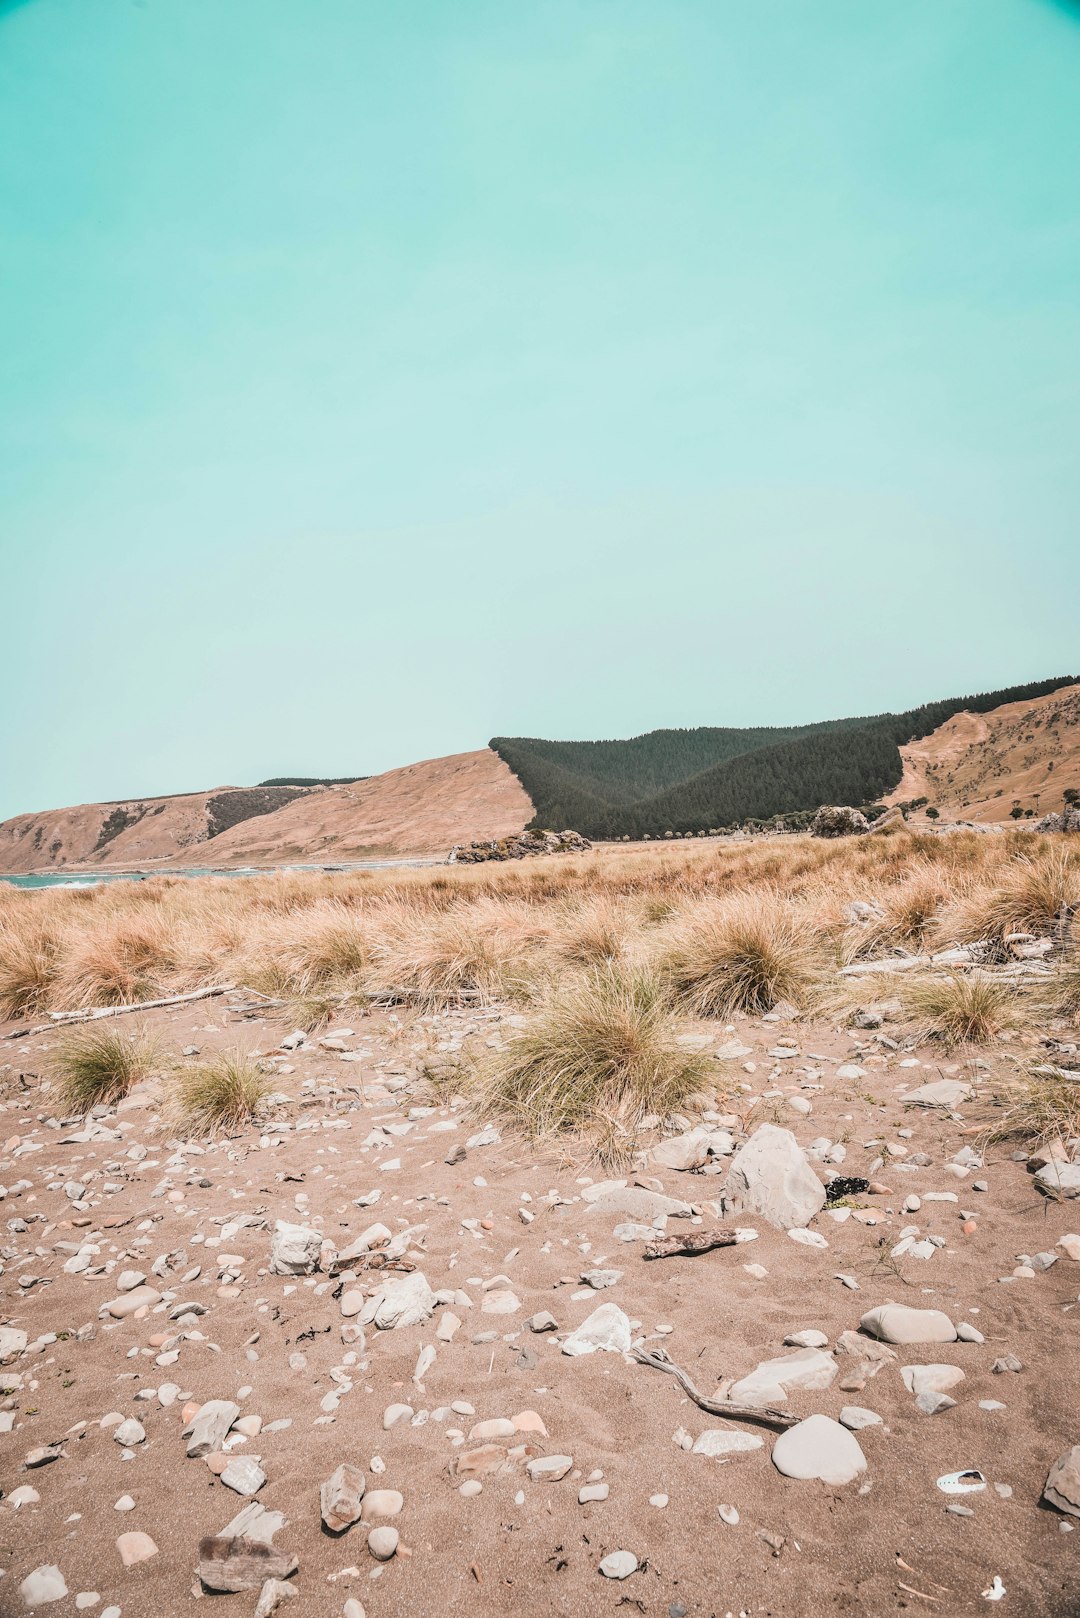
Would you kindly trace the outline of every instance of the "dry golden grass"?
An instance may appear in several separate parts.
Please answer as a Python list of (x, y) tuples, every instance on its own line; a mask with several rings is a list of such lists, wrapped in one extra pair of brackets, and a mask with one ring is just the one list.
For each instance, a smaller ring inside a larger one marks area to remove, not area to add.
[(53, 1092), (62, 1110), (83, 1115), (98, 1105), (112, 1106), (126, 1095), (132, 1087), (150, 1075), (161, 1060), (157, 1042), (143, 1030), (129, 1031), (109, 1023), (73, 1028), (64, 1032), (49, 1062)]
[(255, 1118), (271, 1088), (269, 1080), (252, 1059), (240, 1051), (223, 1054), (212, 1061), (178, 1071), (172, 1078), (166, 1112), (172, 1126), (189, 1134), (208, 1134), (237, 1129)]
[(664, 965), (678, 1000), (698, 1017), (725, 1019), (739, 1013), (756, 1015), (767, 1012), (784, 999), (799, 1007), (807, 1005), (824, 962), (819, 936), (811, 914), (803, 913), (772, 889), (739, 894), (728, 900), (698, 906), (675, 934)]
[(1065, 1142), (1080, 1135), (1080, 1083), (1052, 1076), (1032, 1074), (1019, 1078), (1007, 1086), (997, 1097), (1002, 1112), (986, 1135), (986, 1141), (1016, 1139), (1022, 1141), (1029, 1151), (1058, 1141)]
[(609, 966), (600, 967), (555, 989), (523, 1031), (481, 1069), (474, 1098), (477, 1115), (513, 1124), (534, 1141), (565, 1134), (587, 1136), (597, 1157), (609, 1166), (631, 1159), (643, 1117), (651, 1113), (663, 1115), (680, 1105), (716, 1073), (707, 1060), (678, 1046), (672, 1008), (656, 975)]
[[(129, 1002), (228, 980), (301, 1001), (332, 1001), (337, 994), (398, 992), (420, 1007), (511, 998), (526, 1005), (569, 970), (604, 964), (671, 966), (685, 1006), (712, 1016), (765, 1009), (777, 997), (805, 1003), (821, 970), (828, 976), (837, 959), (986, 939), (1000, 952), (1008, 931), (1047, 931), (1063, 903), (1080, 898), (1080, 840), (1021, 832), (926, 834), (902, 831), (890, 837), (822, 842), (806, 837), (632, 845), (576, 857), (473, 867), (323, 873), (294, 871), (243, 878), (178, 879), (171, 876), (91, 888), (29, 892), (0, 888), (0, 1016), (19, 1017), (59, 1009)], [(881, 919), (853, 927), (844, 914), (855, 899), (876, 905)]]
[(0, 1016), (18, 1018), (43, 1012), (49, 1006), (60, 970), (64, 947), (64, 937), (42, 917), (19, 917), (20, 925), (11, 920), (6, 923), (0, 922)]
[(1019, 1018), (1019, 1001), (1014, 991), (985, 972), (973, 970), (901, 981), (900, 989), (901, 1001), (916, 1023), (922, 1037), (937, 1039), (950, 1048), (963, 1043), (991, 1044), (1005, 1028), (1015, 1026)]

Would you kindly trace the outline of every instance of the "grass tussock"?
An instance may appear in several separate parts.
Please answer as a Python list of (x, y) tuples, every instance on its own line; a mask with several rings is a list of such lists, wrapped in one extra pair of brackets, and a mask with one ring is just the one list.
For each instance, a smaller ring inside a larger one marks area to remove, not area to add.
[(1059, 1013), (1076, 1023), (1080, 1023), (1080, 952), (1074, 951), (1062, 961), (1056, 972), (1053, 989), (1055, 1008)]
[(652, 1113), (663, 1115), (680, 1106), (711, 1077), (709, 1061), (678, 1046), (671, 1004), (655, 974), (603, 966), (556, 988), (524, 1029), (481, 1070), (474, 1098), (477, 1114), (512, 1124), (534, 1141), (568, 1134), (589, 1138), (596, 1156), (609, 1165), (630, 1160), (642, 1119)]
[[(229, 981), (307, 1005), (312, 1028), (338, 996), (395, 995), (423, 1010), (499, 1001), (536, 1005), (569, 972), (609, 966), (665, 970), (684, 1010), (710, 1016), (762, 1013), (779, 999), (817, 1007), (817, 978), (839, 962), (989, 939), (991, 959), (1005, 960), (1009, 932), (1052, 933), (1062, 905), (1080, 899), (1080, 850), (1075, 839), (1024, 832), (928, 834), (899, 831), (893, 836), (822, 842), (805, 836), (635, 845), (564, 859), (449, 868), (275, 873), (243, 879), (155, 877), (148, 882), (40, 892), (0, 891), (0, 1018), (21, 1018), (52, 1010), (130, 1003)], [(851, 920), (853, 901), (870, 906), (858, 924)]]
[(1029, 1075), (1012, 1082), (999, 1098), (1001, 1111), (987, 1137), (988, 1141), (1019, 1140), (1030, 1151), (1057, 1141), (1065, 1142), (1080, 1135), (1080, 1083), (1050, 1075)]
[(21, 927), (13, 925), (0, 926), (0, 1016), (13, 1019), (42, 1013), (48, 1009), (61, 968), (63, 945), (63, 936), (47, 924), (33, 920)]
[(916, 1022), (922, 1037), (937, 1039), (950, 1048), (964, 1043), (987, 1044), (994, 1042), (1003, 1030), (1017, 1023), (1018, 1000), (1014, 990), (985, 972), (973, 971), (929, 977), (902, 983), (901, 997), (906, 1009)]
[(173, 1078), (168, 1110), (173, 1126), (191, 1134), (213, 1134), (237, 1129), (256, 1118), (271, 1088), (269, 1080), (253, 1059), (238, 1051), (224, 1053), (215, 1060), (179, 1071)]
[(759, 1016), (784, 999), (801, 1008), (809, 1003), (822, 963), (821, 947), (812, 917), (799, 911), (775, 892), (741, 894), (719, 906), (702, 906), (678, 930), (665, 964), (679, 1002), (698, 1017), (724, 1019), (739, 1013)]
[(84, 1115), (96, 1106), (114, 1106), (136, 1085), (151, 1075), (161, 1060), (157, 1042), (144, 1030), (133, 1032), (109, 1025), (90, 1025), (65, 1031), (50, 1059), (52, 1091), (63, 1111)]

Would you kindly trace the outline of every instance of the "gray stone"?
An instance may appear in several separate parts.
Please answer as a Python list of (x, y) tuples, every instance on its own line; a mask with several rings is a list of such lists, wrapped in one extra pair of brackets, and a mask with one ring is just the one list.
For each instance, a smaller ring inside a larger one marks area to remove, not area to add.
[(792, 1132), (764, 1123), (735, 1154), (731, 1161), (725, 1185), (726, 1197), (784, 1229), (805, 1227), (826, 1203), (825, 1189), (810, 1167)]
[(312, 1228), (277, 1220), (275, 1226), (275, 1231), (271, 1241), (270, 1272), (276, 1275), (288, 1275), (309, 1274), (317, 1271), (322, 1243), (322, 1235)]
[(801, 1480), (817, 1479), (834, 1486), (846, 1484), (865, 1472), (867, 1464), (859, 1443), (847, 1429), (827, 1416), (816, 1414), (783, 1432), (776, 1441), (772, 1454), (772, 1462), (784, 1476)]
[(46, 1564), (38, 1567), (23, 1579), (19, 1587), (20, 1593), (26, 1606), (31, 1608), (52, 1603), (65, 1598), (68, 1594), (66, 1583), (59, 1568), (51, 1564)]
[(222, 1443), (241, 1413), (239, 1406), (228, 1400), (210, 1400), (203, 1404), (185, 1432), (187, 1436), (186, 1452), (189, 1458), (201, 1458), (220, 1448)]
[(1038, 1169), (1034, 1177), (1036, 1184), (1045, 1194), (1069, 1199), (1080, 1197), (1080, 1162), (1074, 1163), (1051, 1161)]
[(882, 1417), (875, 1411), (860, 1406), (846, 1406), (841, 1409), (839, 1416), (840, 1423), (846, 1428), (855, 1431), (882, 1424)]
[(1043, 1491), (1043, 1498), (1057, 1509), (1080, 1518), (1080, 1445), (1075, 1445), (1062, 1454), (1050, 1469)]
[(861, 1317), (860, 1329), (889, 1343), (906, 1344), (949, 1342), (956, 1340), (956, 1328), (942, 1311), (916, 1309), (901, 1305), (886, 1304), (873, 1308)]
[(915, 1105), (927, 1107), (940, 1107), (952, 1111), (960, 1102), (970, 1099), (972, 1092), (970, 1086), (957, 1080), (943, 1079), (927, 1084), (905, 1093), (900, 1098), (903, 1105)]
[(320, 1506), (322, 1521), (330, 1533), (339, 1534), (360, 1518), (366, 1482), (363, 1472), (355, 1465), (343, 1463), (322, 1483), (320, 1491)]

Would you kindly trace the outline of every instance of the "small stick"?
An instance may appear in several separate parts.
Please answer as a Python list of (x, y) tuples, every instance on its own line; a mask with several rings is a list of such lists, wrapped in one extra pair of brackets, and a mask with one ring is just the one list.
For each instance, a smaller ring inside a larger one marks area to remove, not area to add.
[(630, 1353), (638, 1362), (673, 1375), (692, 1400), (706, 1412), (722, 1417), (787, 1428), (796, 1424), (800, 1418), (790, 1412), (767, 1406), (757, 1407), (721, 1400), (712, 1400), (699, 1393), (687, 1374), (671, 1360), (663, 1349), (649, 1351), (641, 1347), (632, 1347)]
[(660, 1239), (647, 1245), (644, 1250), (643, 1258), (650, 1260), (673, 1256), (695, 1256), (717, 1248), (735, 1245), (737, 1240), (734, 1230), (715, 1230), (684, 1237), (677, 1234)]
[(233, 991), (235, 986), (230, 984), (205, 987), (185, 994), (115, 1006), (100, 1007), (82, 1011), (50, 1012), (50, 1022), (23, 1029), (16, 1029), (1, 1037), (11, 1040), (24, 1038), (72, 1023), (106, 1019), (125, 1014), (188, 1003), (204, 998), (216, 996)]

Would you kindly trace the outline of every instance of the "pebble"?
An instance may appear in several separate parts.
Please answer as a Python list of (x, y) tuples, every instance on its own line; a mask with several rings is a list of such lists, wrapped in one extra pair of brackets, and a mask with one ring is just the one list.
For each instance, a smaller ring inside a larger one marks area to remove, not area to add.
[(730, 1526), (737, 1526), (740, 1521), (740, 1515), (737, 1509), (733, 1506), (726, 1504), (720, 1504), (717, 1509), (720, 1519), (726, 1524)]
[(158, 1554), (158, 1548), (150, 1536), (144, 1532), (132, 1531), (121, 1535), (116, 1541), (116, 1548), (125, 1567), (131, 1567)]
[(615, 1551), (606, 1556), (599, 1564), (599, 1572), (606, 1578), (617, 1580), (625, 1579), (637, 1571), (639, 1565), (638, 1560), (633, 1554), (627, 1551)]
[(367, 1543), (370, 1554), (379, 1562), (391, 1560), (399, 1548), (399, 1531), (391, 1526), (379, 1526), (371, 1530)]
[(64, 1599), (68, 1593), (64, 1578), (59, 1568), (51, 1564), (46, 1564), (38, 1567), (23, 1579), (19, 1587), (20, 1593), (26, 1606), (32, 1608), (52, 1603)]

